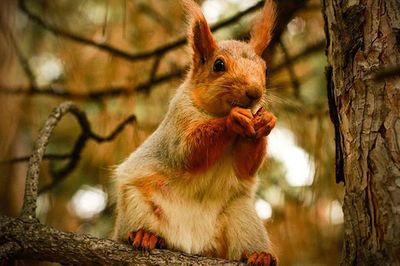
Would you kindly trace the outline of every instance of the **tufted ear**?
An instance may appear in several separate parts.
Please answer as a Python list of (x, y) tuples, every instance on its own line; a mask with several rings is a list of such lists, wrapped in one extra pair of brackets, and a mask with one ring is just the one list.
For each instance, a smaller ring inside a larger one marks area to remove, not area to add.
[(276, 6), (273, 0), (265, 0), (265, 3), (262, 12), (254, 24), (251, 30), (251, 37), (249, 42), (257, 54), (261, 56), (263, 52), (271, 41), (276, 19)]
[(188, 41), (193, 51), (193, 63), (199, 63), (204, 64), (211, 56), (214, 51), (217, 47), (217, 44), (205, 19), (200, 7), (192, 0), (184, 0), (183, 4), (189, 15), (191, 20), (190, 25), (188, 36)]

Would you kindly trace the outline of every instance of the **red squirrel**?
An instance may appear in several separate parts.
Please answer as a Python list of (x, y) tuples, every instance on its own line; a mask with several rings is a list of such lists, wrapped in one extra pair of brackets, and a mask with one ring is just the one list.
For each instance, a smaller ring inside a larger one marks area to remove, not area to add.
[(266, 65), (261, 56), (271, 39), (276, 15), (275, 4), (270, 0), (266, 0), (261, 15), (252, 28), (249, 42), (229, 40), (219, 42), (215, 40), (199, 6), (193, 0), (184, 0), (184, 6), (192, 18), (187, 39), (192, 51), (192, 60), (190, 70), (171, 101), (166, 116), (154, 133), (120, 165), (116, 169), (114, 174), (115, 178), (117, 199), (117, 214), (113, 238), (122, 241), (129, 241), (134, 247), (143, 249), (166, 248), (185, 252), (234, 260), (241, 259), (248, 264), (267, 265), (276, 265), (276, 259), (271, 253), (271, 248), (266, 230), (261, 220), (257, 216), (254, 205), (257, 182), (257, 172), (265, 157), (267, 140), (267, 136), (274, 127), (276, 122), (275, 116), (264, 109), (266, 80)]

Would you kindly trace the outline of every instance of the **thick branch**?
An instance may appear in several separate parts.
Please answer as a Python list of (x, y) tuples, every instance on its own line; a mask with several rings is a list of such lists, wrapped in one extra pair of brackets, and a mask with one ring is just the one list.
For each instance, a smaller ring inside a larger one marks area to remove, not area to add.
[(50, 261), (70, 265), (126, 265), (130, 264), (141, 265), (180, 265), (184, 264), (189, 265), (242, 265), (241, 263), (228, 261), (214, 258), (210, 258), (164, 250), (156, 250), (149, 252), (143, 252), (135, 250), (130, 246), (107, 239), (101, 239), (88, 235), (63, 232), (42, 224), (21, 219), (5, 217), (0, 217), (0, 239), (2, 240), (0, 248), (0, 260), (5, 258), (10, 259), (18, 258), (23, 259), (31, 259), (43, 261)]

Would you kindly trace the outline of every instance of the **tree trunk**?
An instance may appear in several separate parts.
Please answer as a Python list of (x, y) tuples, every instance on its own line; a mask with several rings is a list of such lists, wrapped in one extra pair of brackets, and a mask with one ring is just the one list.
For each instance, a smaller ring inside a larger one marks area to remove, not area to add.
[(337, 180), (345, 182), (344, 211), (344, 241), (342, 265), (400, 265), (400, 78), (398, 72), (392, 70), (400, 67), (400, 2), (396, 0), (322, 0), (327, 40), (327, 52), (329, 65), (327, 70), (328, 82), (328, 91), (332, 119), (335, 125), (337, 146)]

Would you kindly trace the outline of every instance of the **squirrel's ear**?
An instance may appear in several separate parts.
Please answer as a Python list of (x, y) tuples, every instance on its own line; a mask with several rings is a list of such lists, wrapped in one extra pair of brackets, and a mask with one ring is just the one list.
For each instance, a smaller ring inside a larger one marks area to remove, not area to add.
[(190, 27), (188, 35), (188, 41), (191, 46), (193, 50), (193, 58), (194, 62), (199, 62), (204, 64), (208, 58), (210, 58), (213, 52), (217, 48), (217, 44), (206, 21), (204, 16), (198, 4), (191, 0), (184, 0), (183, 3), (184, 7), (189, 14), (190, 18)]
[(251, 37), (249, 42), (257, 54), (261, 56), (263, 52), (269, 44), (271, 40), (275, 24), (276, 16), (276, 6), (273, 0), (265, 0), (265, 3), (262, 12), (254, 24), (251, 30)]

